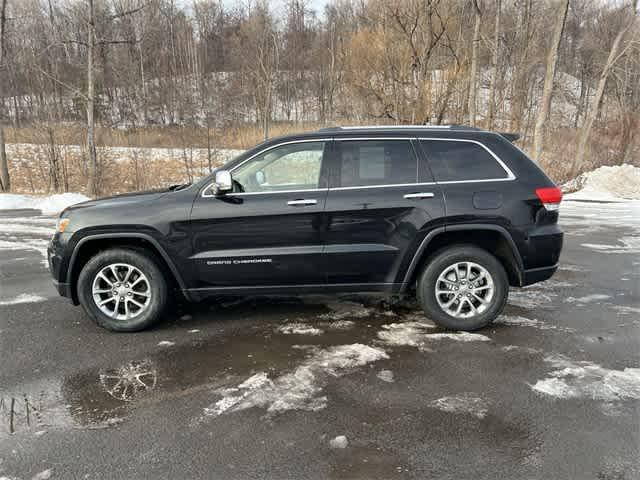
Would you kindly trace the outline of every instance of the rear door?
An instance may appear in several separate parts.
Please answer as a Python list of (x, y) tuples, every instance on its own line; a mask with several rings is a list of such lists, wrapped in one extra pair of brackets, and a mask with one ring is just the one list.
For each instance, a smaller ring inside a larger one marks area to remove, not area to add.
[[(444, 202), (440, 188), (432, 181), (427, 165), (417, 159), (414, 140), (407, 138), (334, 138), (334, 153), (331, 157), (330, 186), (325, 209), (327, 224), (325, 255), (328, 284), (352, 284), (357, 288), (364, 285), (370, 290), (387, 290), (403, 281), (402, 274), (410, 262), (413, 254), (429, 229), (444, 220)], [(418, 184), (418, 175), (424, 180)]]
[(288, 142), (271, 147), (235, 167), (232, 171), (235, 188), (233, 193), (217, 196), (206, 187), (194, 202), (191, 221), (191, 235), (193, 254), (190, 259), (197, 274), (197, 288), (216, 289), (235, 287), (262, 287), (316, 285), (324, 283), (324, 269), (321, 261), (324, 235), (322, 218), (327, 192), (327, 182), (323, 161), (331, 143), (329, 138), (320, 140)]

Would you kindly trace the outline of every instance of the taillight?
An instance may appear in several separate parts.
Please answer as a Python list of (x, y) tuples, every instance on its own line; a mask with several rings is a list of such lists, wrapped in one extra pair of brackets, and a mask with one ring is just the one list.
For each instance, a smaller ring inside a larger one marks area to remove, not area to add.
[(546, 188), (539, 188), (535, 191), (537, 196), (547, 210), (558, 210), (562, 199), (562, 191), (557, 187), (548, 187)]

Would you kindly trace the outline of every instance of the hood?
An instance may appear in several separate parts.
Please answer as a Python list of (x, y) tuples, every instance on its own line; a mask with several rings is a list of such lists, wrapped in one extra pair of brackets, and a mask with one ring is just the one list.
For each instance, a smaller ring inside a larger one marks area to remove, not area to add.
[(165, 195), (171, 190), (166, 189), (161, 190), (153, 190), (129, 193), (112, 196), (84, 202), (73, 205), (64, 210), (68, 212), (94, 207), (103, 207), (122, 206), (156, 200)]

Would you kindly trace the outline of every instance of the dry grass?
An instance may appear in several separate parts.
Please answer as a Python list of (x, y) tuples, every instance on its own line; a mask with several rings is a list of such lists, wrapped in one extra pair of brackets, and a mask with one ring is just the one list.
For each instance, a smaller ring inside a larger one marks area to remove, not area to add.
[[(101, 190), (104, 195), (159, 187), (189, 181), (208, 172), (207, 129), (195, 127), (151, 127), (127, 130), (101, 127), (97, 131), (101, 169)], [(8, 143), (29, 145), (7, 145), (14, 191), (22, 193), (46, 193), (54, 191), (73, 191), (86, 192), (86, 155), (83, 147), (86, 131), (82, 126), (38, 126), (6, 129)], [(578, 174), (604, 165), (620, 164), (620, 133), (612, 129), (594, 130), (588, 161), (576, 172), (571, 170), (576, 151), (578, 131), (572, 128), (561, 128), (549, 133), (541, 165), (555, 182), (563, 183)], [(258, 125), (241, 125), (210, 131), (210, 142), (215, 147), (212, 151), (212, 165), (219, 166), (229, 158), (220, 149), (245, 149), (263, 141), (263, 131)], [(323, 126), (315, 123), (296, 124), (292, 123), (276, 123), (271, 126), (270, 137), (305, 131), (314, 131)], [(56, 157), (59, 182), (56, 190), (51, 179), (50, 166), (52, 156)], [(640, 166), (640, 146), (637, 139), (632, 162)], [(530, 154), (530, 144), (519, 142), (520, 147)], [(165, 147), (173, 150), (158, 150)]]
[[(210, 144), (220, 149), (246, 149), (264, 140), (262, 128), (256, 125), (239, 125), (208, 130), (197, 126), (182, 127), (172, 126), (123, 129), (104, 127), (96, 127), (96, 143), (101, 146), (155, 148), (206, 148)], [(52, 134), (56, 144), (71, 145), (83, 145), (86, 140), (86, 128), (80, 125), (57, 125), (52, 128), (46, 125), (35, 125), (27, 127), (7, 127), (5, 131), (7, 143), (25, 143), (40, 144), (49, 143)], [(316, 123), (274, 123), (270, 128), (270, 138), (298, 132), (314, 131), (323, 126)]]

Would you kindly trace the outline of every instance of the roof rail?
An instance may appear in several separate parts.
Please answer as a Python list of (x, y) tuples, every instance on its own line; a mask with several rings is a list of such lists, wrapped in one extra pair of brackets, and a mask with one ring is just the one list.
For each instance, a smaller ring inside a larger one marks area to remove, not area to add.
[(423, 130), (421, 129), (430, 130), (447, 130), (451, 129), (462, 130), (479, 130), (478, 128), (462, 125), (450, 124), (452, 125), (380, 125), (358, 126), (341, 126), (327, 127), (319, 129), (320, 132), (342, 131), (355, 130), (372, 130), (376, 129), (383, 130)]

